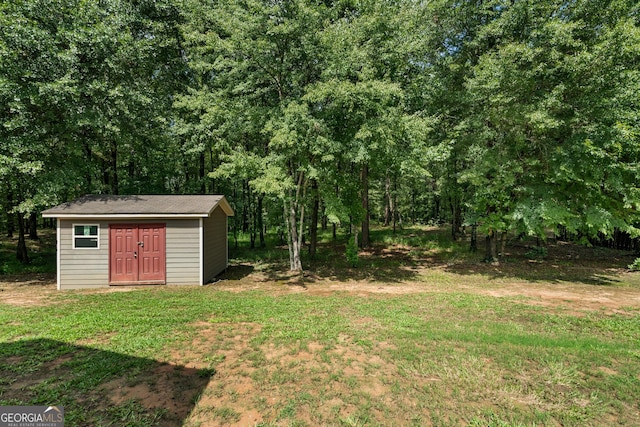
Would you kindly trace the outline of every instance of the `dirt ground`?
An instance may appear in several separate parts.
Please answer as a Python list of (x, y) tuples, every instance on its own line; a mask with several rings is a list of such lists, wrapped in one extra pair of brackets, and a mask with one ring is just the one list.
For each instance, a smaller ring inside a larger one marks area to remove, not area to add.
[[(575, 312), (592, 310), (603, 311), (610, 313), (623, 311), (624, 308), (640, 308), (640, 288), (568, 283), (531, 282), (520, 280), (502, 280), (491, 283), (485, 283), (480, 286), (468, 283), (469, 279), (450, 283), (444, 287), (431, 285), (422, 281), (404, 281), (400, 283), (384, 284), (363, 280), (357, 280), (336, 282), (328, 279), (316, 279), (308, 281), (297, 279), (291, 279), (285, 282), (270, 282), (258, 274), (253, 278), (248, 278), (240, 281), (232, 280), (223, 280), (213, 285), (220, 289), (235, 292), (241, 292), (249, 290), (260, 290), (276, 294), (291, 293), (307, 293), (311, 295), (329, 295), (336, 292), (342, 292), (363, 296), (370, 294), (406, 294), (430, 292), (460, 292), (497, 297), (524, 297), (529, 299), (523, 302), (535, 305), (555, 307), (562, 307)], [(620, 270), (620, 276), (633, 276), (634, 281), (638, 273), (628, 273)]]
[[(445, 287), (440, 284), (432, 285), (427, 280), (404, 280), (392, 283), (383, 283), (366, 279), (339, 281), (328, 278), (321, 278), (311, 275), (292, 277), (284, 274), (274, 281), (263, 273), (255, 272), (239, 279), (224, 278), (210, 285), (218, 289), (233, 292), (256, 290), (274, 294), (299, 293), (307, 293), (311, 295), (329, 295), (336, 292), (343, 292), (356, 295), (379, 294), (407, 294), (427, 292), (462, 292), (497, 297), (526, 297), (530, 304), (545, 306), (563, 307), (576, 312), (594, 310), (609, 312), (619, 312), (625, 308), (640, 308), (640, 287), (618, 286), (610, 284), (593, 284), (537, 281), (533, 282), (516, 278), (504, 278), (486, 281), (479, 285), (472, 282), (474, 277), (461, 277), (460, 280), (448, 282)], [(0, 302), (18, 306), (46, 305), (51, 296), (57, 293), (54, 276), (37, 275), (13, 277), (0, 276)], [(607, 271), (608, 277), (615, 277), (617, 282), (634, 283), (640, 281), (640, 272), (630, 272), (620, 268)], [(111, 287), (96, 291), (78, 291), (83, 292), (103, 293), (135, 291), (137, 287)], [(447, 274), (440, 266), (426, 270), (431, 274), (440, 271)], [(242, 269), (241, 265), (234, 266), (228, 275), (233, 277), (233, 268)], [(500, 269), (490, 266), (486, 268)]]

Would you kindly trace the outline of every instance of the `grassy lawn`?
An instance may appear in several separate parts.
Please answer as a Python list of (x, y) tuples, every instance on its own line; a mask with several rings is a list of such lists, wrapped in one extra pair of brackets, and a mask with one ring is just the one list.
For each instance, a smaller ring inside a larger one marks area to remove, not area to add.
[(57, 292), (49, 285), (0, 286), (0, 405), (64, 405), (66, 425), (117, 426), (214, 426), (218, 425), (339, 426), (416, 425), (529, 426), (640, 425), (640, 289), (637, 276), (622, 271), (629, 255), (596, 250), (593, 260), (579, 247), (552, 246), (547, 260), (529, 259), (527, 247), (511, 246), (512, 256), (499, 267), (478, 264), (479, 255), (467, 254), (463, 244), (449, 243), (442, 233), (416, 228), (394, 237), (381, 231), (376, 235), (377, 247), (362, 255), (357, 270), (347, 266), (341, 251), (328, 242), (303, 278), (288, 276), (281, 263), (282, 251), (273, 246), (262, 251), (264, 257), (251, 259), (257, 253), (236, 249), (234, 264), (223, 281), (202, 288), (149, 287)]

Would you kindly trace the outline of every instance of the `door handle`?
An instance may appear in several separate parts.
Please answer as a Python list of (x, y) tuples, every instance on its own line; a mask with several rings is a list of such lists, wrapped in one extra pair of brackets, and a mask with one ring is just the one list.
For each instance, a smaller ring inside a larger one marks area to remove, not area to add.
[(140, 242), (137, 242), (138, 245), (142, 247), (144, 247), (144, 242), (142, 241), (138, 241)]

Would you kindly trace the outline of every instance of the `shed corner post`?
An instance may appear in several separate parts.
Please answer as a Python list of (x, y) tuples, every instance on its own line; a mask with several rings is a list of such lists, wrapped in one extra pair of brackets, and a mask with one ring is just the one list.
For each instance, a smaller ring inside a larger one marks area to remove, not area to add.
[(56, 273), (57, 291), (61, 290), (61, 222), (60, 218), (56, 218)]
[(228, 269), (229, 265), (229, 244), (228, 239), (229, 227), (228, 222), (229, 224), (229, 216), (225, 214), (225, 232), (224, 234), (225, 238), (226, 256), (225, 271)]
[(199, 259), (200, 277), (200, 286), (205, 286), (204, 279), (204, 259), (205, 255), (204, 250), (204, 221), (201, 216), (199, 219), (199, 253), (200, 261)]

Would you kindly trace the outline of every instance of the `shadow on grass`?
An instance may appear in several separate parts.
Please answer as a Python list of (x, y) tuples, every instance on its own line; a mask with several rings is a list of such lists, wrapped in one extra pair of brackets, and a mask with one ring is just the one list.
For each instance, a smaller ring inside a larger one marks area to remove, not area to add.
[(445, 265), (445, 271), (460, 275), (485, 275), (492, 279), (509, 279), (524, 280), (532, 282), (546, 282), (553, 283), (570, 282), (601, 286), (610, 286), (618, 284), (622, 281), (615, 278), (632, 262), (635, 256), (632, 252), (596, 247), (587, 247), (567, 242), (549, 242), (545, 247), (548, 253), (545, 257), (530, 256), (535, 245), (524, 242), (517, 242), (507, 246), (505, 255), (497, 265), (481, 262), (466, 262), (449, 264)]
[(213, 372), (185, 367), (93, 348), (46, 339), (33, 339), (0, 344), (0, 405), (51, 405), (64, 406), (66, 425), (85, 425), (170, 426), (181, 425), (191, 412), (200, 395), (206, 387)]
[(41, 288), (55, 286), (56, 282), (56, 278), (55, 274), (49, 273), (23, 273), (21, 274), (16, 274), (0, 275), (0, 284), (11, 284), (12, 287), (22, 287)]
[(255, 269), (253, 265), (245, 262), (246, 263), (231, 263), (225, 271), (216, 278), (213, 283), (217, 280), (241, 280), (249, 276), (253, 273)]
[(416, 278), (418, 274), (419, 260), (414, 259), (406, 250), (398, 250), (391, 248), (384, 244), (376, 244), (366, 250), (359, 252), (358, 266), (354, 267), (349, 265), (345, 256), (345, 245), (331, 242), (323, 242), (318, 244), (317, 255), (315, 259), (311, 259), (307, 250), (302, 253), (302, 262), (305, 273), (301, 276), (288, 270), (289, 264), (287, 248), (283, 247), (253, 250), (250, 257), (240, 256), (232, 260), (229, 269), (219, 278), (233, 280), (242, 280), (258, 270), (261, 274), (261, 278), (251, 278), (255, 281), (274, 282), (287, 282), (288, 285), (305, 287), (305, 284), (328, 279), (340, 281), (353, 280), (364, 280), (383, 283), (398, 283)]
[(413, 226), (393, 233), (388, 229), (379, 228), (372, 231), (373, 246), (369, 249), (360, 251), (358, 267), (348, 265), (345, 254), (345, 238), (337, 241), (325, 240), (319, 243), (316, 258), (310, 259), (306, 250), (301, 253), (305, 275), (292, 274), (288, 269), (288, 252), (286, 246), (276, 245), (261, 249), (239, 248), (235, 253), (234, 266), (230, 268), (226, 277), (230, 279), (244, 279), (259, 269), (262, 278), (251, 278), (255, 281), (283, 282), (291, 286), (301, 286), (323, 280), (347, 281), (351, 280), (393, 284), (420, 279), (426, 269), (437, 268), (449, 273), (463, 276), (482, 275), (491, 279), (506, 279), (551, 283), (570, 282), (597, 285), (615, 285), (620, 282), (616, 278), (636, 256), (631, 252), (595, 247), (586, 247), (573, 243), (548, 240), (544, 247), (548, 255), (541, 258), (536, 258), (536, 240), (523, 240), (513, 239), (507, 243), (505, 254), (498, 265), (483, 263), (483, 242), (479, 241), (479, 252), (470, 253), (469, 234), (453, 242), (448, 227)]
[(421, 260), (414, 257), (406, 250), (397, 248), (384, 244), (375, 244), (370, 248), (359, 252), (357, 267), (349, 265), (344, 254), (344, 246), (338, 246), (334, 253), (317, 260), (309, 260), (307, 271), (308, 280), (313, 281), (321, 279), (330, 279), (339, 281), (360, 280), (383, 283), (398, 283), (416, 279), (420, 273), (418, 269), (422, 266)]

